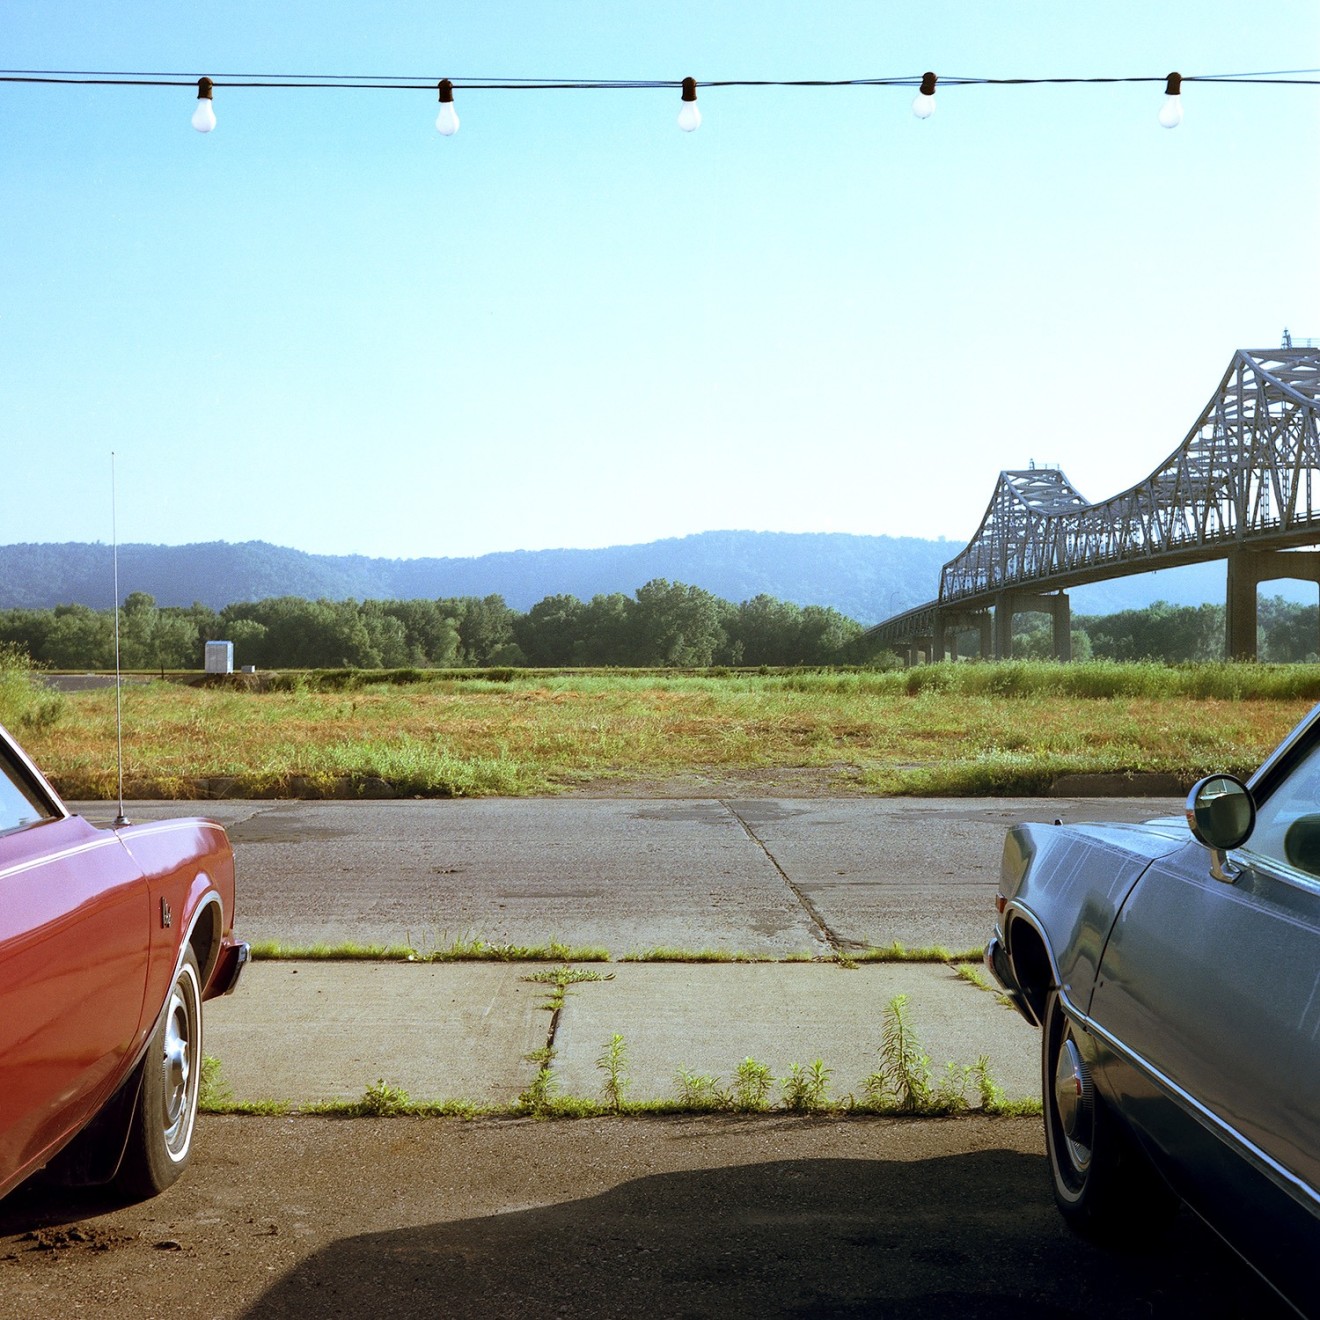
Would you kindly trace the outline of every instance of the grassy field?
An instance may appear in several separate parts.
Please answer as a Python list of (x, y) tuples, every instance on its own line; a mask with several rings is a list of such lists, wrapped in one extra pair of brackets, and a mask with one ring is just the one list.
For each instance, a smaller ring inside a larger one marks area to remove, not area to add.
[[(126, 793), (135, 797), (194, 797), (200, 779), (220, 781), (210, 791), (307, 796), (363, 792), (429, 796), (535, 795), (595, 785), (792, 771), (808, 776), (819, 791), (889, 794), (1035, 794), (1064, 774), (1164, 772), (1189, 781), (1211, 770), (1248, 774), (1320, 695), (1320, 666), (1216, 665), (1173, 669), (1155, 665), (947, 664), (894, 672), (640, 673), (354, 674), (280, 676), (272, 691), (162, 682), (128, 685), (123, 692)], [(110, 797), (115, 793), (115, 696), (111, 689), (22, 702), (0, 685), (0, 716), (69, 797)]]

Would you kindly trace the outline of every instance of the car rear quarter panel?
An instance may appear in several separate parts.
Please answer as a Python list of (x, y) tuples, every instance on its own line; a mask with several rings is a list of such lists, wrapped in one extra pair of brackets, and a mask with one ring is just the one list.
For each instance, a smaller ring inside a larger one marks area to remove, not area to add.
[(187, 818), (120, 828), (118, 836), (144, 874), (150, 897), (150, 950), (143, 1029), (148, 1034), (168, 992), (185, 941), (193, 941), (205, 988), (218, 958), (221, 939), (232, 934), (234, 903), (234, 871), (232, 851), (221, 825), (205, 819)]

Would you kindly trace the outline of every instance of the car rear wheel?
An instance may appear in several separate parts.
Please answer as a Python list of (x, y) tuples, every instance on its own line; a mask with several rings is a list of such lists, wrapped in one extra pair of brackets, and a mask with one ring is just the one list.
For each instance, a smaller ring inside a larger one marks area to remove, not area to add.
[(1064, 1012), (1057, 992), (1051, 992), (1046, 1006), (1042, 1056), (1042, 1085), (1045, 1137), (1056, 1204), (1070, 1226), (1087, 1236), (1112, 1241), (1131, 1241), (1151, 1236), (1166, 1227), (1179, 1207), (1177, 1199), (1098, 1096), (1074, 1026)]
[(201, 1071), (202, 1028), (200, 974), (194, 954), (189, 947), (178, 970), (163, 1015), (140, 1066), (141, 1076), (130, 1133), (115, 1185), (125, 1194), (139, 1198), (155, 1195), (176, 1181), (188, 1163), (196, 1118)]

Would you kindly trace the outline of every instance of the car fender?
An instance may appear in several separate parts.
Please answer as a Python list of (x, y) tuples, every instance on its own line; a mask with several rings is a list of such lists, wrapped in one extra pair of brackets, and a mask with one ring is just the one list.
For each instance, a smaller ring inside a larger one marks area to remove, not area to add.
[(1001, 873), (1003, 947), (1017, 988), (1036, 1023), (1041, 1023), (1047, 992), (1057, 987), (1067, 1007), (1077, 1014), (1086, 1014), (1107, 941), (1121, 908), (1154, 859), (1176, 849), (1179, 841), (1168, 831), (1133, 827), (1086, 825), (1069, 826), (1028, 823), (1013, 827), (1006, 835)]

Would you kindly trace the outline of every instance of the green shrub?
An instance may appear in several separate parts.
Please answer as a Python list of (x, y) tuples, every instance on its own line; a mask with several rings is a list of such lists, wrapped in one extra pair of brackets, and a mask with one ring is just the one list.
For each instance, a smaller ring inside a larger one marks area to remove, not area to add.
[(0, 723), (15, 732), (45, 728), (55, 723), (63, 712), (65, 700), (63, 694), (47, 686), (34, 667), (26, 651), (10, 643), (0, 643)]

